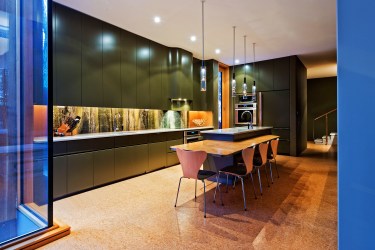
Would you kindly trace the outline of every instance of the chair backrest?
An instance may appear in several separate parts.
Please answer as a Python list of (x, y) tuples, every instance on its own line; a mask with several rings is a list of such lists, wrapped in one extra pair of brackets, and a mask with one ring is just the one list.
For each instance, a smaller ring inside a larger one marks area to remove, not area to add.
[(270, 142), (272, 150), (273, 158), (276, 158), (277, 154), (279, 139), (278, 137), (277, 139), (273, 140)]
[(253, 160), (255, 148), (255, 145), (254, 147), (246, 148), (242, 150), (242, 157), (244, 161), (246, 168), (246, 174), (250, 173), (253, 169)]
[(183, 173), (183, 176), (187, 178), (197, 179), (199, 170), (205, 160), (208, 154), (204, 151), (188, 151), (181, 149), (177, 148), (176, 151), (177, 151), (177, 155), (181, 165)]
[(262, 164), (262, 165), (266, 163), (267, 161), (267, 152), (269, 144), (269, 142), (265, 142), (267, 143), (263, 143), (259, 144), (259, 151), (261, 156)]

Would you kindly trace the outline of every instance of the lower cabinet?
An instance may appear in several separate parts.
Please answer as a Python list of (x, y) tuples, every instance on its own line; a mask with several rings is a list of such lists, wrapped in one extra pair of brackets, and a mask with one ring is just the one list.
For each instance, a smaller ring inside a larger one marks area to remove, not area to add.
[(145, 170), (148, 172), (167, 166), (167, 154), (165, 149), (166, 147), (166, 143), (164, 140), (163, 142), (151, 143), (149, 145), (149, 161), (148, 168)]
[(98, 185), (104, 184), (112, 181), (115, 180), (115, 165), (114, 160), (115, 150), (113, 149), (109, 149), (105, 150), (102, 150), (93, 152), (94, 161), (93, 162), (94, 165), (93, 170), (94, 175), (93, 180), (95, 186)]
[(148, 168), (149, 161), (148, 160), (148, 144), (144, 144), (140, 145), (132, 146), (116, 148), (115, 151), (115, 179), (120, 179), (129, 177), (140, 174), (145, 173)]
[(174, 151), (170, 149), (170, 147), (176, 145), (183, 144), (183, 139), (178, 139), (174, 140), (170, 140), (166, 142), (167, 161), (167, 166), (171, 166), (179, 164), (179, 159), (178, 161), (177, 153)]
[(78, 154), (68, 155), (67, 176), (67, 189), (68, 193), (71, 193), (83, 190), (89, 188), (93, 187), (93, 152), (89, 152), (83, 153)]
[(53, 197), (56, 198), (66, 195), (68, 193), (67, 188), (67, 156), (60, 156), (56, 157), (53, 157)]

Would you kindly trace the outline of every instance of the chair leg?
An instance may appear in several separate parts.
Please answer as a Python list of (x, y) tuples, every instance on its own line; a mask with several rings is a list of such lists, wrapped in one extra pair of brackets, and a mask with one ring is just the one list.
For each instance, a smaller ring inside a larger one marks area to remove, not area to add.
[(278, 175), (278, 179), (279, 177), (280, 179), (278, 169), (277, 167), (276, 158), (274, 158), (275, 163), (275, 167)]
[(232, 188), (235, 189), (237, 178), (235, 175)]
[[(222, 194), (219, 181), (219, 176), (217, 176), (217, 187), (216, 187), (219, 191), (221, 203), (222, 206), (224, 206), (222, 196)], [(215, 192), (216, 194), (216, 189)]]
[(260, 174), (260, 170), (258, 167), (257, 169), (259, 182), (260, 186), (260, 191), (262, 197), (262, 184)]
[(265, 173), (268, 187), (270, 187), (269, 181), (268, 178), (267, 169), (266, 164), (265, 162), (264, 167)]
[(196, 202), (196, 198), (197, 184), (197, 180), (195, 180), (195, 200)]
[(204, 187), (204, 218), (206, 218), (206, 187), (205, 182), (206, 181), (202, 180)]
[(246, 200), (244, 187), (243, 178), (242, 177), (238, 177), (241, 179), (242, 190), (244, 203), (244, 210), (247, 211), (246, 204)]
[(178, 196), (180, 188), (181, 181), (183, 177), (180, 177), (178, 188), (177, 194), (176, 197), (175, 206), (176, 208)]
[(228, 193), (228, 186), (229, 180), (229, 176), (227, 173), (226, 178), (227, 176), (226, 185), (226, 193)]
[(254, 193), (255, 197), (256, 200), (257, 198), (255, 188), (253, 177), (252, 173), (250, 171), (250, 175), (252, 183)]
[(216, 181), (217, 181), (217, 185), (214, 192), (214, 196), (213, 203), (216, 203), (216, 195), (219, 184), (219, 179), (217, 174)]
[(268, 160), (269, 168), (270, 170), (271, 182), (273, 185), (273, 175), (271, 162)]

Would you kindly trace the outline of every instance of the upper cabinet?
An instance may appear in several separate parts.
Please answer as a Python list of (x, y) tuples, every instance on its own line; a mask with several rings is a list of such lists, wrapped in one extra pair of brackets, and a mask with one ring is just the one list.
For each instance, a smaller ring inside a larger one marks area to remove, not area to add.
[(136, 76), (137, 82), (136, 80), (137, 92), (137, 103), (136, 108), (142, 109), (146, 108), (146, 109), (150, 107), (150, 42), (148, 39), (138, 36), (137, 39), (137, 49), (136, 51), (137, 55), (136, 66), (137, 64), (136, 71)]
[(290, 57), (287, 57), (283, 58), (279, 58), (274, 60), (274, 90), (282, 90), (289, 89), (290, 87)]
[(122, 108), (132, 108), (136, 107), (137, 103), (137, 67), (136, 63), (137, 57), (137, 36), (122, 29), (121, 34), (121, 82)]
[(103, 49), (103, 54), (102, 58), (103, 62), (103, 105), (106, 107), (121, 107), (122, 103), (121, 100), (122, 96), (121, 91), (121, 29), (107, 23), (103, 23), (102, 37)]
[(256, 84), (257, 90), (258, 91), (269, 91), (273, 90), (273, 83), (274, 67), (273, 60), (270, 60), (266, 61), (257, 62), (256, 65), (258, 69), (258, 80)]
[(54, 5), (53, 29), (53, 105), (67, 105), (78, 106), (82, 105), (81, 98), (81, 38), (82, 34), (81, 25), (81, 20), (82, 14), (79, 13), (73, 10), (60, 5)]
[(103, 107), (104, 104), (103, 99), (103, 57), (102, 59), (103, 51), (102, 26), (103, 22), (99, 20), (92, 17), (86, 15), (82, 15), (82, 106)]
[(167, 80), (166, 77), (167, 71), (166, 73), (167, 67), (167, 48), (162, 45), (152, 41), (150, 41), (150, 91), (149, 89), (150, 95), (150, 109), (167, 109), (168, 99), (166, 96), (166, 92), (164, 88), (167, 85), (162, 83)]

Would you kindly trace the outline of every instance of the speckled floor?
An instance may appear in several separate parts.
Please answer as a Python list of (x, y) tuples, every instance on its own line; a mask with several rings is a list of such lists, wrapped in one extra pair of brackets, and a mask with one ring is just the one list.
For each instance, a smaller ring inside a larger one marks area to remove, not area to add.
[(264, 187), (263, 197), (254, 199), (249, 180), (245, 182), (248, 210), (244, 212), (240, 185), (223, 194), (224, 206), (212, 203), (214, 184), (210, 185), (207, 197), (207, 219), (203, 219), (203, 188), (199, 190), (199, 197), (194, 202), (194, 180), (183, 180), (177, 209), (173, 206), (181, 171), (179, 165), (98, 189), (55, 202), (54, 207), (54, 214), (57, 219), (71, 226), (72, 234), (44, 247), (46, 249), (199, 249), (207, 248), (212, 249), (337, 249), (337, 166), (336, 155), (330, 147), (310, 145), (302, 157), (278, 156), (280, 176), (270, 188)]

